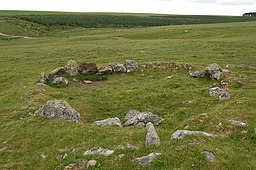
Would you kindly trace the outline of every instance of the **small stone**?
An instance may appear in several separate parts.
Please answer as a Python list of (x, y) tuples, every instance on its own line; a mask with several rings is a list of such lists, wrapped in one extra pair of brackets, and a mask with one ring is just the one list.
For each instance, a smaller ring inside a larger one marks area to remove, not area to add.
[(114, 153), (114, 151), (112, 150), (107, 149), (99, 147), (95, 147), (91, 148), (91, 149), (84, 152), (84, 155), (92, 155), (97, 154), (101, 155), (108, 156)]
[(113, 125), (117, 126), (122, 127), (121, 120), (120, 122), (119, 118), (115, 117), (116, 118), (108, 118), (103, 120), (95, 121), (95, 125), (99, 127), (109, 125)]
[(125, 62), (125, 66), (128, 73), (131, 72), (137, 71), (138, 69), (138, 63), (136, 61), (132, 60), (126, 60)]
[(146, 138), (145, 145), (148, 146), (154, 145), (159, 146), (160, 144), (160, 140), (156, 131), (153, 124), (150, 122), (146, 124), (147, 133)]
[(77, 64), (75, 60), (69, 60), (65, 66), (66, 72), (68, 75), (72, 76), (76, 76), (78, 73), (78, 68)]
[(117, 148), (117, 150), (124, 150), (126, 148), (122, 145), (118, 145)]
[(174, 132), (171, 137), (172, 141), (175, 142), (182, 139), (186, 136), (191, 135), (200, 135), (209, 136), (207, 137), (215, 136), (215, 135), (208, 133), (200, 131), (196, 131), (184, 130), (178, 130)]
[(205, 75), (205, 71), (201, 70), (197, 70), (199, 71), (191, 72), (189, 70), (189, 75), (192, 77), (198, 78), (206, 76)]
[(229, 122), (233, 125), (243, 127), (247, 126), (247, 124), (246, 123), (234, 120), (229, 120)]
[(97, 161), (95, 160), (89, 160), (87, 163), (87, 168), (89, 168), (91, 166), (96, 166)]
[(211, 96), (219, 95), (219, 99), (222, 100), (220, 101), (230, 99), (231, 96), (230, 95), (228, 91), (224, 89), (217, 87), (213, 87), (215, 88), (210, 88), (209, 91), (210, 96)]
[(144, 166), (145, 165), (149, 164), (150, 163), (154, 160), (159, 156), (162, 154), (160, 153), (150, 153), (149, 155), (141, 157), (134, 159), (134, 161), (140, 165)]
[(214, 162), (216, 159), (216, 157), (212, 152), (204, 151), (202, 153), (206, 158), (209, 162)]
[(65, 153), (62, 157), (63, 160), (67, 158), (68, 156), (69, 155)]
[(66, 69), (63, 67), (59, 67), (55, 69), (49, 73), (48, 78), (51, 82), (54, 78), (59, 77), (64, 77), (65, 73), (66, 73)]
[(121, 154), (117, 156), (119, 157), (117, 158), (122, 159), (125, 155), (124, 154)]
[(131, 150), (138, 151), (140, 149), (136, 146), (131, 144), (127, 144), (127, 148)]
[(217, 124), (216, 127), (216, 128), (220, 129), (218, 128), (222, 128), (222, 123), (221, 122)]
[(40, 156), (43, 160), (44, 158), (45, 160), (46, 156), (45, 154), (41, 154)]
[(41, 72), (39, 76), (39, 78), (38, 83), (45, 84), (46, 80), (46, 76), (44, 72)]
[(76, 164), (69, 164), (69, 165), (64, 167), (64, 170), (75, 170), (76, 166)]
[(58, 152), (62, 153), (66, 151), (66, 149), (64, 148), (60, 148), (62, 149), (57, 149)]
[(117, 64), (112, 65), (113, 72), (118, 73), (125, 73), (127, 71), (124, 65), (122, 64), (117, 63)]
[(227, 100), (231, 98), (230, 94), (226, 91), (224, 92), (222, 92), (219, 97), (219, 98), (222, 102), (222, 100)]
[(165, 79), (170, 79), (174, 76), (172, 75), (170, 76), (165, 77)]
[(53, 78), (52, 83), (52, 84), (57, 85), (68, 85), (68, 80), (64, 77), (55, 77), (57, 78)]
[(76, 153), (81, 149), (78, 147), (74, 148), (71, 150), (71, 153)]
[(243, 134), (247, 134), (249, 132), (247, 131), (242, 131), (241, 133)]
[(92, 81), (88, 80), (84, 80), (83, 83), (88, 84), (92, 84)]

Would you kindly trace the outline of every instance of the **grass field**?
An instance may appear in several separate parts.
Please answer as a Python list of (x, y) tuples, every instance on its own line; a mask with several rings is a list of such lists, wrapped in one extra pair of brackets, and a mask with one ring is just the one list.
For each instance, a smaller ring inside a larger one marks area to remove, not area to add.
[[(49, 26), (18, 19), (22, 12), (5, 12), (0, 12), (1, 17), (0, 28), (1, 33), (34, 37), (34, 39), (14, 38), (0, 36), (0, 154), (0, 169), (62, 169), (67, 165), (79, 159), (94, 159), (98, 161), (95, 169), (214, 169), (256, 169), (256, 135), (254, 131), (256, 127), (256, 44), (256, 22), (244, 22), (169, 26), (120, 28), (103, 28), (63, 27), (58, 25), (53, 28)], [(100, 66), (132, 59), (141, 64), (156, 61), (164, 62), (187, 63), (192, 65), (193, 70), (202, 69), (208, 64), (217, 63), (224, 68), (227, 64), (231, 64), (229, 77), (242, 81), (242, 85), (228, 87), (232, 96), (230, 100), (220, 101), (215, 97), (210, 97), (207, 89), (217, 82), (206, 79), (194, 79), (189, 76), (187, 70), (179, 69), (142, 69), (135, 73), (109, 75), (107, 81), (96, 82), (91, 85), (81, 85), (71, 81), (68, 87), (64, 88), (37, 86), (36, 82), (40, 72), (44, 71), (48, 73), (56, 67), (64, 65), (69, 59), (73, 59), (80, 63), (84, 61), (96, 62)], [(163, 123), (156, 127), (161, 143), (161, 147), (144, 147), (146, 132), (144, 128), (95, 127), (94, 121), (110, 117), (119, 117), (122, 121), (129, 109), (136, 109), (140, 111), (150, 111), (159, 115), (165, 119)], [(60, 99), (65, 100), (81, 114), (84, 124), (80, 124), (28, 115), (50, 99)], [(219, 135), (211, 138), (201, 136), (195, 137), (189, 137), (177, 143), (172, 143), (170, 137), (173, 132), (179, 129), (183, 129), (188, 125), (188, 130), (200, 130)], [(154, 151), (162, 153), (160, 157), (149, 165), (142, 168), (130, 161), (135, 158), (146, 155)], [(98, 156), (83, 156), (84, 151), (94, 146), (98, 146), (116, 150), (110, 157)], [(116, 151), (118, 144), (133, 144), (141, 148), (136, 152), (128, 150)], [(217, 159), (214, 163), (209, 163), (201, 153), (205, 150), (215, 152)], [(235, 127), (229, 123), (228, 119), (235, 119), (247, 123), (247, 127)], [(64, 154), (57, 151), (61, 148), (65, 148), (69, 158), (61, 162), (55, 158)], [(118, 155), (122, 153), (126, 154), (124, 158), (119, 160)], [(78, 152), (71, 153), (72, 148), (79, 148)], [(222, 129), (215, 128), (221, 121)], [(45, 159), (41, 159), (41, 154), (47, 155)], [(170, 75), (172, 79), (164, 79)], [(241, 67), (242, 63), (248, 67)], [(207, 117), (201, 114), (208, 113)], [(7, 147), (6, 151), (1, 149)], [(9, 19), (4, 18), (8, 15)]]

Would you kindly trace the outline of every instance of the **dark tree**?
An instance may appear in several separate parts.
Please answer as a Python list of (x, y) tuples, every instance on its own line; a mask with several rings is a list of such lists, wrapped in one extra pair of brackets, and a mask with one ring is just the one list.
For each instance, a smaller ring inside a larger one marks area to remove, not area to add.
[(251, 12), (247, 13), (244, 13), (243, 16), (248, 17), (256, 17), (256, 12)]

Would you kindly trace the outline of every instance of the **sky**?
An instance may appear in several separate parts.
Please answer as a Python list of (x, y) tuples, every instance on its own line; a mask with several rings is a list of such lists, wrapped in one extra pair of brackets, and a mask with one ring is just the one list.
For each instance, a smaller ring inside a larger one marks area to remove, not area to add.
[(0, 10), (22, 10), (45, 11), (55, 11), (78, 12), (110, 12), (145, 13), (174, 14), (182, 14), (205, 15), (235, 15), (240, 16), (246, 12), (256, 12), (256, 0), (0, 0)]

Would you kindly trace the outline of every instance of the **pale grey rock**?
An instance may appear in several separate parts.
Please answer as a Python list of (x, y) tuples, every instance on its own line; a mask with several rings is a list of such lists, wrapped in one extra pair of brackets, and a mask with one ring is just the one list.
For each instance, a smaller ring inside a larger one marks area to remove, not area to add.
[(122, 145), (118, 145), (117, 148), (117, 150), (124, 150), (126, 148)]
[(190, 72), (189, 70), (189, 75), (192, 77), (198, 78), (206, 76), (205, 75), (205, 71), (202, 70), (198, 70), (194, 72)]
[(48, 78), (51, 82), (54, 78), (59, 77), (64, 77), (66, 73), (66, 69), (63, 67), (59, 67), (55, 69), (49, 73)]
[(95, 147), (91, 148), (91, 149), (84, 152), (84, 155), (92, 155), (96, 154), (101, 155), (108, 156), (114, 153), (114, 151), (112, 150), (107, 149), (99, 147)]
[(207, 76), (208, 75), (211, 79), (215, 79), (220, 80), (223, 76), (223, 71), (222, 69), (218, 64), (214, 63), (215, 64), (211, 64), (207, 66), (206, 65), (205, 71)]
[(159, 156), (162, 154), (160, 153), (150, 153), (149, 155), (140, 157), (133, 160), (140, 165), (144, 166), (145, 165), (149, 164), (150, 163), (154, 160)]
[(125, 66), (122, 64), (117, 63), (117, 64), (112, 65), (113, 72), (116, 73), (125, 73), (127, 71)]
[(92, 81), (88, 80), (84, 80), (83, 83), (88, 84), (92, 84)]
[(124, 126), (136, 126), (140, 124), (141, 125), (142, 123), (145, 124), (149, 122), (151, 122), (155, 125), (158, 125), (163, 122), (164, 119), (155, 114), (154, 114), (150, 112), (140, 112), (135, 110), (131, 110), (126, 114), (125, 118), (124, 122), (125, 120)]
[(105, 67), (101, 68), (97, 71), (101, 74), (112, 74), (113, 72), (113, 70), (111, 66), (107, 66)]
[(46, 156), (45, 154), (41, 154), (40, 156), (43, 160), (44, 158), (45, 160)]
[(209, 91), (210, 96), (214, 96), (219, 95), (219, 99), (222, 100), (220, 101), (230, 99), (231, 96), (229, 92), (226, 90), (222, 88), (216, 87), (212, 88), (210, 88)]
[(171, 137), (172, 141), (175, 142), (182, 139), (186, 136), (193, 135), (200, 135), (209, 136), (207, 137), (215, 136), (215, 135), (208, 133), (200, 131), (196, 131), (184, 130), (178, 130), (174, 132)]
[(146, 126), (147, 132), (145, 144), (147, 146), (156, 145), (154, 146), (159, 146), (160, 144), (160, 140), (154, 126), (151, 122), (147, 123)]
[(57, 78), (53, 78), (52, 83), (54, 85), (68, 85), (68, 80), (64, 77), (55, 77)]
[(204, 155), (209, 162), (214, 162), (216, 159), (216, 157), (212, 152), (204, 151), (200, 153), (202, 153), (202, 155)]
[(232, 125), (244, 127), (248, 125), (247, 124), (243, 122), (234, 120), (229, 120), (229, 121)]
[(136, 146), (131, 144), (127, 144), (127, 148), (131, 150), (138, 151), (140, 149)]
[(124, 154), (121, 154), (117, 156), (119, 157), (117, 158), (122, 159), (125, 155)]
[(108, 118), (103, 120), (95, 121), (95, 125), (99, 127), (109, 125), (113, 125), (117, 126), (122, 127), (121, 120), (120, 122), (119, 118), (115, 117), (116, 118)]
[(44, 72), (41, 72), (39, 76), (38, 83), (45, 84), (46, 80), (46, 76)]
[(126, 70), (129, 74), (129, 72), (134, 72), (138, 70), (138, 63), (136, 61), (132, 60), (126, 60), (125, 63)]
[(66, 73), (71, 76), (76, 76), (78, 73), (78, 68), (77, 64), (75, 60), (70, 60), (66, 63), (65, 67), (66, 71)]
[(69, 105), (66, 101), (60, 100), (52, 100), (48, 101), (35, 112), (36, 115), (45, 116), (51, 118), (55, 118), (65, 120), (69, 120), (77, 122), (81, 122), (82, 121), (79, 113)]
[(95, 160), (89, 160), (87, 163), (87, 168), (89, 168), (90, 166), (94, 167), (92, 166), (96, 166), (97, 161)]

